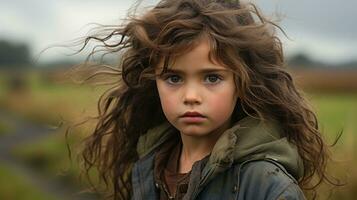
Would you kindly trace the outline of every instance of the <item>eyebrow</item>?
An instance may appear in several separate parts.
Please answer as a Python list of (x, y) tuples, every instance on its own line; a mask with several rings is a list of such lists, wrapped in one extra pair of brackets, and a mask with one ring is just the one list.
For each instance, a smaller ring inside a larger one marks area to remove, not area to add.
[[(205, 69), (200, 70), (197, 72), (202, 74), (206, 73), (219, 72), (227, 72), (230, 70), (223, 68), (207, 68)], [(185, 74), (184, 71), (177, 69), (167, 69), (166, 73), (172, 73)]]

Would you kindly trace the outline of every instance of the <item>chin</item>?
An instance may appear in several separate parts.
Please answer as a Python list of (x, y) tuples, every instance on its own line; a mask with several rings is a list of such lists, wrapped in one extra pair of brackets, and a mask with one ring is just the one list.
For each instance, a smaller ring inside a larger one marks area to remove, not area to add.
[(195, 127), (191, 126), (193, 127), (189, 127), (181, 128), (179, 129), (180, 133), (187, 136), (203, 136), (208, 135), (209, 131), (206, 130), (200, 127)]

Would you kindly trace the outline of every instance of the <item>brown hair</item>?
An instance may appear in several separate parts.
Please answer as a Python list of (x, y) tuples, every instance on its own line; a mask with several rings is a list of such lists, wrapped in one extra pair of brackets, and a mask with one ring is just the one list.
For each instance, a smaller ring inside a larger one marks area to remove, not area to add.
[[(86, 139), (85, 148), (82, 155), (87, 172), (95, 166), (98, 170), (101, 178), (106, 184), (111, 195), (115, 199), (128, 199), (132, 191), (130, 177), (132, 164), (138, 159), (136, 148), (139, 137), (147, 132), (151, 128), (158, 125), (166, 120), (161, 107), (155, 81), (154, 68), (161, 58), (169, 59), (192, 48), (200, 37), (205, 36), (210, 40), (211, 48), (211, 55), (234, 71), (236, 83), (240, 98), (236, 106), (234, 117), (238, 120), (243, 114), (255, 117), (262, 120), (273, 119), (280, 122), (289, 141), (296, 145), (304, 166), (304, 176), (298, 181), (303, 190), (313, 190), (323, 181), (329, 181), (326, 175), (326, 164), (329, 157), (326, 146), (319, 131), (317, 119), (315, 114), (308, 105), (301, 93), (296, 87), (291, 76), (284, 67), (282, 45), (275, 32), (280, 27), (263, 17), (254, 4), (246, 4), (233, 0), (161, 0), (154, 8), (150, 9), (140, 16), (131, 16), (123, 25), (116, 27), (109, 27), (110, 33), (104, 37), (94, 36), (86, 37), (83, 48), (92, 40), (101, 42), (108, 52), (113, 53), (123, 52), (120, 64), (100, 73), (114, 75), (121, 78), (120, 83), (116, 84), (101, 97), (98, 103), (99, 115), (99, 120), (92, 134)], [(114, 37), (116, 42), (109, 43)], [(312, 181), (315, 176), (317, 182)]]

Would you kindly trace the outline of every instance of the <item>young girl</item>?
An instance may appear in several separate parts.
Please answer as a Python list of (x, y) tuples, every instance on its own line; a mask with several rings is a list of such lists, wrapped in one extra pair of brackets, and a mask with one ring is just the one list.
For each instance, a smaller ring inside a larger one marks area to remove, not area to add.
[[(326, 179), (326, 161), (328, 156), (325, 144), (322, 139), (315, 114), (308, 106), (301, 93), (297, 90), (291, 77), (284, 67), (281, 43), (274, 33), (275, 24), (263, 18), (253, 4), (246, 4), (233, 0), (161, 0), (156, 6), (138, 17), (130, 18), (125, 25), (116, 28), (106, 37), (88, 37), (86, 43), (92, 39), (100, 41), (112, 52), (123, 52), (118, 68), (110, 68), (115, 71), (104, 73), (121, 75), (122, 81), (106, 93), (99, 103), (99, 120), (93, 133), (87, 139), (83, 157), (88, 171), (93, 167), (97, 168), (113, 199), (237, 199), (241, 200), (258, 199), (305, 199), (303, 191), (313, 190), (320, 183)], [(119, 36), (114, 45), (108, 41)]]

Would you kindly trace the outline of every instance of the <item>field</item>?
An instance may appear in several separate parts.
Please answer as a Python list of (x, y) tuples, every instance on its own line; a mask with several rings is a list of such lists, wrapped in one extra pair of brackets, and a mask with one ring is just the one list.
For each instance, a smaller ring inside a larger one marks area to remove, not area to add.
[[(23, 76), (23, 84), (14, 88), (8, 85), (9, 76), (5, 73), (0, 73), (0, 111), (5, 111), (11, 113), (32, 123), (41, 124), (47, 127), (53, 127), (55, 133), (33, 142), (17, 146), (11, 150), (11, 154), (21, 163), (36, 171), (41, 171), (46, 177), (57, 177), (66, 182), (81, 186), (86, 185), (85, 181), (78, 182), (79, 169), (75, 159), (71, 164), (69, 159), (64, 132), (65, 128), (79, 122), (87, 117), (96, 115), (96, 101), (106, 88), (86, 85), (81, 86), (70, 83), (59, 82), (43, 76), (37, 72), (31, 72)], [(345, 87), (357, 80), (356, 75), (352, 76), (348, 73), (349, 78), (340, 78), (349, 84), (334, 83), (328, 75), (324, 83), (313, 83), (315, 80), (314, 76), (306, 72), (298, 72), (298, 82), (304, 88), (307, 97), (318, 114), (320, 125), (327, 143), (331, 144), (341, 131), (343, 131), (341, 138), (331, 150), (334, 160), (329, 166), (331, 173), (341, 179), (350, 182), (348, 186), (337, 188), (332, 194), (331, 199), (354, 199), (355, 191), (357, 187), (357, 171), (353, 168), (357, 162), (355, 155), (357, 142), (357, 93), (353, 86)], [(27, 196), (34, 196), (27, 199), (48, 199), (45, 193), (41, 194), (40, 190), (31, 186), (23, 177), (18, 177), (8, 164), (2, 166), (0, 161), (0, 177), (5, 177), (14, 182), (9, 190), (0, 180), (0, 199), (8, 199), (9, 195), (17, 195), (10, 199), (23, 199)], [(83, 126), (72, 129), (68, 140), (73, 148), (77, 147), (79, 140), (89, 133), (94, 123), (88, 123)], [(0, 138), (11, 135), (12, 125), (0, 120)], [(327, 191), (332, 189), (324, 185), (320, 190), (320, 199), (325, 199)], [(315, 74), (315, 77), (324, 78)], [(6, 189), (7, 193), (1, 192)]]

